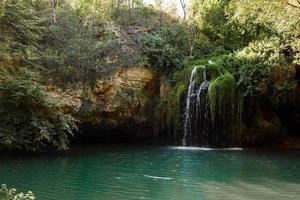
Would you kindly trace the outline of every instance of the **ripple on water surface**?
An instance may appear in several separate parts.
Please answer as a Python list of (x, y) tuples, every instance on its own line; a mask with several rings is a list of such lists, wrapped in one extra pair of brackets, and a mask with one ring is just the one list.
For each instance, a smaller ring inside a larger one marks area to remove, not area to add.
[(267, 200), (300, 199), (300, 153), (295, 151), (285, 152), (280, 152), (253, 150), (243, 150), (239, 148), (221, 149), (190, 147), (135, 147), (129, 146), (119, 147), (78, 147), (68, 154), (57, 156), (13, 157), (0, 157), (0, 184), (5, 183), (21, 191), (30, 190), (34, 191), (39, 200), (78, 200), (139, 199), (217, 200), (245, 200), (262, 199)]

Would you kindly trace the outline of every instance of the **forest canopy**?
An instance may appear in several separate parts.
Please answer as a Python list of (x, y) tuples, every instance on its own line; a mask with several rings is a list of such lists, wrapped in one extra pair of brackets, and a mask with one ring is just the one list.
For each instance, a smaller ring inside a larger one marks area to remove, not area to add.
[[(74, 118), (62, 112), (54, 99), (47, 94), (47, 85), (54, 85), (64, 88), (81, 85), (92, 87), (98, 79), (106, 79), (117, 69), (138, 66), (145, 66), (172, 80), (173, 85), (179, 84), (178, 74), (188, 66), (210, 60), (216, 62), (232, 75), (238, 84), (239, 91), (245, 99), (276, 98), (279, 105), (295, 88), (295, 81), (300, 62), (300, 2), (296, 0), (280, 0), (276, 1), (256, 0), (192, 0), (188, 2), (182, 18), (164, 10), (159, 0), (155, 5), (147, 5), (141, 0), (23, 0), (0, 0), (0, 65), (1, 69), (0, 88), (1, 120), (0, 145), (14, 149), (25, 149), (29, 151), (39, 151), (50, 145), (59, 150), (67, 150), (69, 139), (76, 127)], [(293, 96), (293, 102), (297, 102)]]

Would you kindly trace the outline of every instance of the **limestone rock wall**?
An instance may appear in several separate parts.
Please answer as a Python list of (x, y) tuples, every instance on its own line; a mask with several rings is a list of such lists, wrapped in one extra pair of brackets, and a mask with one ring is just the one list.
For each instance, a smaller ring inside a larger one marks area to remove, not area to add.
[(151, 134), (151, 119), (154, 114), (155, 105), (157, 100), (156, 97), (159, 96), (159, 82), (156, 74), (143, 67), (130, 67), (130, 68), (117, 70), (114, 75), (108, 80), (96, 80), (95, 86), (91, 87), (78, 86), (75, 88), (62, 89), (55, 86), (48, 86), (49, 94), (56, 98), (60, 102), (63, 112), (72, 114), (78, 121), (78, 125), (86, 124), (100, 130), (104, 129), (108, 130), (112, 129), (113, 130), (131, 131), (136, 127), (146, 127), (148, 134)]

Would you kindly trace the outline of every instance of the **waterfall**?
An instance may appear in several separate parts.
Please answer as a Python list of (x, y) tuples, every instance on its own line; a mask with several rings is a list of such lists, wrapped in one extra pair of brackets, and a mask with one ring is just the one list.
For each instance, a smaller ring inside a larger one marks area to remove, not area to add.
[[(229, 100), (230, 101), (221, 102), (221, 106), (217, 103), (215, 108), (218, 114), (212, 115), (211, 110), (210, 94), (209, 93), (211, 83), (207, 78), (207, 69), (204, 65), (200, 67), (194, 67), (191, 73), (185, 105), (184, 120), (184, 134), (182, 140), (183, 146), (201, 146), (205, 147), (214, 146), (234, 146), (238, 144), (240, 140), (238, 135), (239, 130), (235, 131), (231, 128), (235, 126), (233, 123), (240, 120), (239, 110), (239, 106), (238, 102)], [(202, 71), (202, 82), (197, 86), (196, 80), (200, 70)], [(217, 71), (218, 77), (222, 78), (225, 76), (221, 71)], [(215, 63), (209, 62), (209, 66)], [(239, 123), (236, 127), (240, 127)]]
[[(208, 133), (209, 131), (206, 129), (209, 128), (208, 121), (207, 119), (209, 115), (209, 108), (210, 110), (209, 103), (209, 97), (208, 90), (210, 82), (208, 81), (207, 80), (206, 69), (204, 65), (203, 68), (203, 75), (202, 73), (203, 78), (199, 88), (198, 87), (196, 98), (196, 121), (195, 132), (194, 143), (195, 145), (199, 145), (200, 141), (203, 144), (207, 143), (207, 139)], [(198, 126), (198, 124), (202, 124), (202, 127)], [(203, 107), (205, 109), (200, 109)], [(199, 136), (201, 137), (199, 139), (198, 135)], [(201, 105), (204, 104), (204, 106)]]
[(199, 67), (194, 67), (194, 68), (192, 71), (189, 84), (188, 92), (186, 100), (185, 116), (184, 125), (184, 134), (182, 142), (183, 146), (186, 146), (187, 138), (188, 135), (191, 131), (191, 126), (192, 122), (191, 120), (191, 116), (190, 111), (191, 113), (191, 107), (190, 109), (192, 98), (194, 98), (194, 91), (195, 85), (196, 79), (195, 81), (197, 69)]
[[(202, 82), (196, 91), (196, 75), (198, 67), (194, 67), (191, 74), (188, 91), (186, 99), (185, 117), (184, 124), (184, 135), (182, 141), (183, 146), (186, 146), (188, 141), (189, 144), (198, 145), (203, 142), (203, 137), (208, 134), (207, 129), (209, 128), (209, 124), (208, 124), (210, 120), (208, 120), (209, 114), (209, 96), (208, 91), (209, 85), (209, 81), (207, 81), (207, 77), (206, 70), (205, 66), (202, 66)], [(198, 129), (198, 122), (202, 123), (204, 128)], [(203, 111), (201, 110), (202, 104), (205, 104)], [(201, 130), (201, 134), (197, 133)], [(200, 135), (201, 138), (197, 137)]]

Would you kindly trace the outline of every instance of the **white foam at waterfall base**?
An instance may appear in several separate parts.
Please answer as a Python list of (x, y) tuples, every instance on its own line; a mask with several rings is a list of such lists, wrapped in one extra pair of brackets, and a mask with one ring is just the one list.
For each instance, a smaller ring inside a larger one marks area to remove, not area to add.
[(172, 147), (168, 147), (168, 149), (179, 150), (189, 150), (204, 151), (217, 151), (215, 150), (224, 151), (239, 151), (243, 150), (243, 149), (239, 147), (229, 148), (215, 148), (199, 147), (195, 147), (179, 146), (176, 146)]

